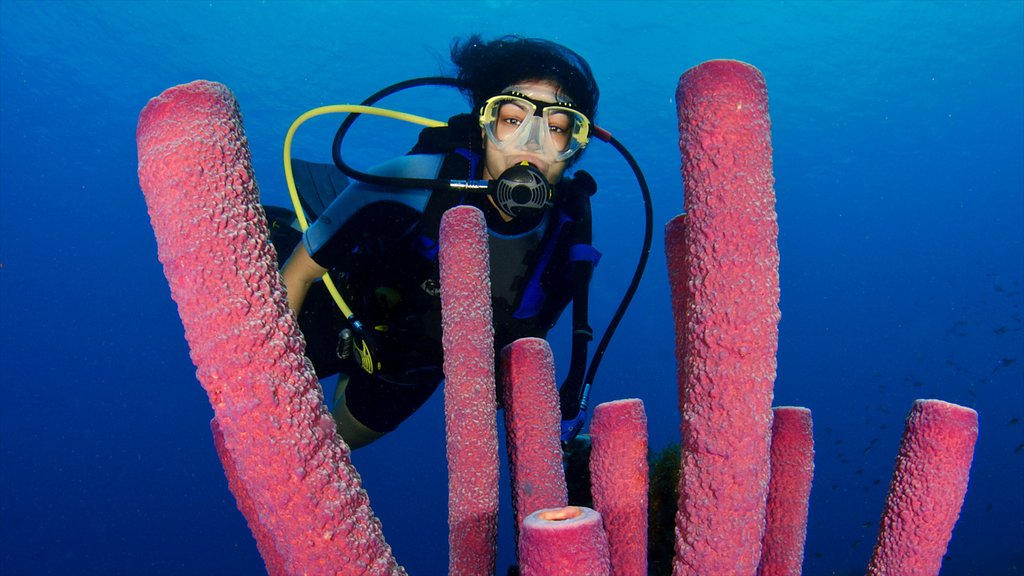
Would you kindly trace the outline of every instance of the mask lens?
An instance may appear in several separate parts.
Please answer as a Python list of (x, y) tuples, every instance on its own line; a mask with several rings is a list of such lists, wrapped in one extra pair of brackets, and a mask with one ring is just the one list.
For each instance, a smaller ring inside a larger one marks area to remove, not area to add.
[(569, 108), (556, 106), (550, 106), (544, 108), (544, 115), (552, 144), (559, 160), (567, 158), (573, 154), (587, 143), (587, 131), (588, 121), (582, 114), (575, 110)]
[[(569, 107), (532, 101), (517, 95), (505, 94), (489, 98), (481, 112), (480, 121), (492, 143), (500, 149), (504, 149), (508, 144), (518, 148), (536, 150), (547, 153), (559, 161), (567, 159), (587, 144), (589, 133), (589, 121), (582, 113)], [(539, 105), (542, 113), (536, 113)]]
[(486, 102), (480, 118), (481, 123), (492, 142), (502, 149), (514, 137), (518, 138), (517, 134), (533, 115), (536, 108), (531, 102), (514, 96), (502, 95), (491, 98)]

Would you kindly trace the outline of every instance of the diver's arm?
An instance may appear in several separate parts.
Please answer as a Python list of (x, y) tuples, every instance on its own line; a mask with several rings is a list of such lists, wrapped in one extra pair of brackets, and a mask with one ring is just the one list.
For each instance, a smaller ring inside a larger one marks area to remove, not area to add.
[(288, 305), (297, 316), (301, 309), (309, 289), (313, 282), (324, 275), (328, 270), (320, 266), (310, 257), (304, 244), (300, 242), (286, 263), (282, 271), (282, 277), (287, 293)]

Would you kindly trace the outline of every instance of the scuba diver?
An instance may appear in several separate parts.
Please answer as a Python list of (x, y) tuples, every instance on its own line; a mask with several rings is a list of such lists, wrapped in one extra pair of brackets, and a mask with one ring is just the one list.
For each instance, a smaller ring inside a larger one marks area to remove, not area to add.
[[(545, 337), (570, 302), (574, 302), (572, 359), (569, 374), (560, 390), (564, 442), (574, 439), (583, 424), (589, 379), (586, 383), (588, 344), (593, 334), (586, 320), (589, 281), (600, 256), (591, 243), (590, 198), (598, 187), (585, 171), (565, 172), (578, 160), (592, 136), (612, 138), (594, 124), (600, 92), (589, 66), (577, 53), (550, 41), (507, 36), (488, 42), (475, 35), (463, 42), (453, 41), (451, 57), (458, 71), (456, 79), (424, 79), (459, 87), (470, 99), (475, 113), (454, 116), (444, 125), (424, 129), (410, 152), (363, 173), (348, 166), (341, 157), (341, 141), (355, 114), (343, 123), (333, 147), (334, 165), (290, 161), (303, 203), (317, 218), (301, 235), (267, 210), (279, 256), (292, 252), (281, 270), (290, 308), (296, 313), (317, 377), (339, 374), (333, 411), (339, 434), (352, 449), (363, 447), (396, 428), (429, 398), (443, 379), (440, 304), (437, 255), (440, 218), (448, 208), (470, 204), (484, 212), (489, 238), (495, 353), (520, 337)], [(617, 324), (643, 270), (641, 265), (613, 323)], [(626, 152), (644, 190), (642, 176)], [(496, 373), (501, 403), (500, 362)], [(383, 96), (407, 87), (396, 85)], [(356, 180), (350, 185), (340, 171)]]

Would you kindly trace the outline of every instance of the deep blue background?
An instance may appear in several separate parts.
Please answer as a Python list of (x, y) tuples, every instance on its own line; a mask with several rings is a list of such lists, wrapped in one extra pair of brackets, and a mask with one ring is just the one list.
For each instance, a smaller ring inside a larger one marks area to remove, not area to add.
[[(200, 78), (224, 82), (237, 93), (265, 202), (286, 205), (280, 156), (282, 138), (294, 117), (317, 105), (354, 102), (395, 81), (445, 71), (450, 38), (475, 32), (547, 37), (573, 47), (592, 63), (604, 96), (598, 121), (631, 149), (650, 180), (655, 203), (655, 244), (646, 278), (604, 361), (594, 389), (594, 402), (638, 396), (647, 404), (652, 448), (677, 440), (675, 361), (661, 227), (682, 208), (674, 101), (675, 82), (684, 70), (712, 57), (742, 59), (762, 69), (769, 85), (782, 262), (782, 323), (775, 405), (803, 405), (813, 409), (817, 452), (805, 567), (806, 574), (862, 574), (872, 547), (906, 412), (915, 398), (940, 398), (977, 408), (981, 426), (969, 490), (943, 574), (1021, 574), (1024, 569), (1024, 393), (1021, 278), (1024, 265), (1024, 4), (1017, 2), (776, 3), (650, 2), (350, 2), (33, 3), (4, 0), (0, 5), (0, 265), (0, 573), (12, 574), (256, 574), (263, 565), (227, 487), (208, 432), (212, 411), (197, 381), (160, 265), (136, 175), (135, 124), (145, 102), (170, 86)], [(447, 566), (446, 487), (440, 393), (399, 431), (353, 457), (398, 558), (415, 575), (443, 574)], [(632, 271), (642, 229), (640, 197), (623, 162), (605, 146), (594, 145), (582, 163), (602, 184), (595, 202), (596, 243), (606, 254), (594, 280), (594, 325), (602, 330)], [(369, 122), (352, 136), (353, 162), (365, 165), (407, 150), (415, 130), (397, 124)], [(442, 118), (467, 108), (455, 93), (429, 89), (387, 102), (391, 107)], [(296, 140), (296, 155), (326, 162), (333, 120), (306, 124)], [(512, 561), (508, 506), (503, 510), (499, 572)], [(557, 359), (565, 364), (566, 330), (552, 335)]]

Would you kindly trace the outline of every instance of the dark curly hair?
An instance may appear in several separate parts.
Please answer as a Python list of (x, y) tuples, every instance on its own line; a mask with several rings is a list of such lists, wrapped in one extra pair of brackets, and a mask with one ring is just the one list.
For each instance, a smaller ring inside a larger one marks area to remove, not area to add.
[(457, 76), (462, 90), (471, 99), (476, 113), (488, 98), (498, 94), (507, 87), (525, 80), (544, 80), (554, 82), (592, 122), (596, 122), (599, 89), (590, 67), (582, 57), (572, 50), (551, 41), (508, 35), (486, 42), (478, 35), (473, 35), (462, 41), (455, 39), (451, 47), (451, 58), (458, 70)]

